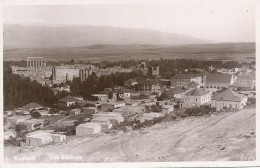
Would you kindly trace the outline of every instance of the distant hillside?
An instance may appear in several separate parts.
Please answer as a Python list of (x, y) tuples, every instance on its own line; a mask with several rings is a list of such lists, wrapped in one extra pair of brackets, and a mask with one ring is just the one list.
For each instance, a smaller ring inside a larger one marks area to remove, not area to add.
[(167, 33), (157, 31), (142, 29), (136, 29), (120, 28), (110, 27), (88, 26), (28, 26), (10, 24), (8, 25), (4, 24), (4, 49), (25, 48), (45, 48), (68, 47), (79, 47), (99, 44), (118, 45), (134, 44), (155, 45), (176, 45), (195, 44), (210, 43), (213, 41), (205, 40), (183, 35)]
[(255, 43), (220, 43), (216, 44), (206, 44), (184, 45), (177, 45), (175, 46), (165, 45), (107, 45), (101, 44), (82, 47), (69, 47), (47, 48), (37, 48), (15, 49), (4, 49), (4, 60), (24, 60), (25, 57), (32, 56), (44, 57), (44, 60), (69, 60), (73, 58), (78, 61), (82, 60), (83, 61), (114, 61), (134, 59), (138, 60), (143, 59), (149, 60), (150, 59), (158, 59), (162, 58), (175, 59), (180, 58), (193, 59), (216, 60), (230, 60), (230, 59), (242, 62), (243, 61), (251, 61), (255, 60)]

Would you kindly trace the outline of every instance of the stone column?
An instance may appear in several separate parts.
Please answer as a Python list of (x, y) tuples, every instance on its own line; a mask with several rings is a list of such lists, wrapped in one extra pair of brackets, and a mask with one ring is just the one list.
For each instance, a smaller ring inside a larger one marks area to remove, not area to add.
[(30, 64), (30, 71), (32, 71), (32, 60), (29, 60)]

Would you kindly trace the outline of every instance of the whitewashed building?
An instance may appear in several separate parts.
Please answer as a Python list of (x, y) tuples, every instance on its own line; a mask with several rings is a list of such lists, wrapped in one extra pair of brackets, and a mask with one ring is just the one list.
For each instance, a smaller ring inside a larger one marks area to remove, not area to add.
[(66, 135), (61, 134), (57, 134), (53, 133), (53, 130), (41, 130), (37, 131), (26, 134), (26, 144), (32, 146), (40, 146), (51, 143), (52, 142), (61, 142), (65, 140), (66, 139)]
[(215, 107), (218, 112), (224, 108), (233, 109), (241, 109), (245, 106), (246, 106), (247, 101), (247, 97), (241, 94), (239, 94), (231, 89), (229, 88), (224, 91), (213, 96), (211, 103), (211, 107)]
[(101, 129), (101, 124), (99, 123), (83, 123), (85, 124), (81, 124), (76, 127), (76, 136), (82, 136), (96, 134), (101, 132), (102, 128)]
[(205, 83), (206, 88), (215, 88), (219, 90), (220, 89), (225, 88), (229, 88), (229, 86), (233, 84), (235, 82), (234, 78), (232, 74), (228, 74), (214, 73), (209, 73), (208, 75), (207, 73), (206, 80), (206, 85)]
[(107, 110), (111, 110), (125, 106), (125, 102), (109, 102), (101, 104), (101, 109), (107, 111)]
[(197, 88), (196, 88), (192, 90), (187, 93), (186, 94), (182, 100), (181, 104), (180, 102), (180, 107), (182, 108), (186, 108), (199, 107), (204, 104), (209, 102), (211, 100), (211, 96), (210, 93), (209, 93), (203, 89)]

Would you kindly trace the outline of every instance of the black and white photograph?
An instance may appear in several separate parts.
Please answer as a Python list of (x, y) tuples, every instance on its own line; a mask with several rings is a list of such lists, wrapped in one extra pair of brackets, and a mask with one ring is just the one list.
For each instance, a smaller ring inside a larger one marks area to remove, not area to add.
[(3, 116), (3, 161), (8, 164), (39, 163), (131, 163), (156, 162), (160, 163), (175, 162), (196, 162), (213, 161), (217, 162), (242, 161), (257, 161), (256, 150), (256, 120), (256, 16), (256, 1), (250, 0), (198, 0), (173, 1), (168, 3), (131, 3), (35, 4), (2, 5), (3, 69), (3, 110), (1, 116)]

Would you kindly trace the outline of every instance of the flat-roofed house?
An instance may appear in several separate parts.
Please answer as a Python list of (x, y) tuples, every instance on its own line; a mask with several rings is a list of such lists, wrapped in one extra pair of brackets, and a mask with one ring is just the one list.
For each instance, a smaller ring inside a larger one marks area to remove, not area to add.
[(101, 109), (106, 111), (111, 110), (125, 106), (125, 102), (105, 102), (107, 103), (102, 103), (101, 105)]
[(78, 120), (66, 120), (68, 121), (64, 120), (66, 121), (62, 121), (58, 123), (55, 123), (55, 125), (57, 125), (59, 127), (74, 126), (75, 124)]
[(234, 78), (232, 74), (225, 74), (213, 73), (209, 73), (208, 75), (207, 73), (206, 82), (206, 88), (217, 88), (219, 91), (219, 89), (228, 88), (234, 83)]
[(175, 105), (173, 104), (175, 103), (170, 100), (165, 100), (161, 101), (156, 101), (156, 105), (155, 103), (156, 106), (169, 105)]
[(130, 98), (131, 94), (131, 91), (127, 89), (123, 88), (117, 88), (113, 90), (112, 89), (113, 99), (117, 100), (119, 98), (123, 99)]
[(101, 106), (100, 102), (96, 101), (87, 101), (87, 105), (95, 107), (100, 107)]
[(125, 106), (118, 109), (114, 109), (113, 112), (118, 113), (119, 113), (124, 117), (130, 116), (141, 112), (142, 111), (144, 111), (144, 106), (131, 106), (127, 105), (129, 106)]
[(91, 96), (95, 97), (99, 100), (97, 101), (107, 101), (108, 99), (108, 95), (106, 94), (91, 94)]
[(101, 131), (104, 132), (105, 132), (111, 129), (112, 128), (112, 124), (109, 118), (105, 117), (106, 118), (102, 117), (97, 117), (91, 120), (92, 123), (100, 123), (101, 125)]
[(66, 140), (66, 135), (62, 134), (51, 134), (52, 138), (54, 142), (61, 142), (65, 140)]
[(49, 132), (37, 132), (37, 133), (26, 135), (26, 144), (32, 146), (40, 146), (53, 142), (52, 136), (51, 136)]
[(83, 114), (88, 114), (89, 115), (96, 114), (98, 111), (96, 107), (83, 107), (82, 110)]
[(81, 124), (76, 127), (76, 136), (82, 136), (96, 134), (101, 132), (101, 124), (99, 123), (88, 123), (90, 122), (82, 124)]
[(54, 130), (41, 130), (37, 131), (26, 134), (26, 144), (32, 146), (40, 146), (51, 143), (52, 142), (61, 142), (65, 140), (66, 139), (66, 135), (61, 134), (57, 134), (52, 131)]
[(174, 105), (162, 105), (162, 113), (166, 114), (170, 114), (169, 113), (174, 111)]
[(106, 118), (110, 120), (114, 120), (118, 122), (119, 123), (123, 122), (124, 120), (124, 118), (121, 113), (113, 112), (99, 112), (101, 113), (93, 114), (93, 119), (98, 118)]
[(204, 104), (210, 101), (211, 100), (211, 96), (210, 93), (209, 93), (203, 89), (197, 88), (194, 89), (186, 93), (184, 99), (183, 97), (181, 104), (180, 102), (180, 107), (182, 108), (186, 108), (199, 107)]
[(86, 104), (87, 106), (87, 101), (85, 100), (80, 100), (76, 102), (78, 103), (77, 104), (81, 107), (85, 106)]
[(232, 90), (232, 89), (229, 88), (224, 91), (220, 93), (218, 93), (212, 97), (211, 106), (211, 107), (215, 107), (218, 112), (224, 108), (233, 109), (241, 109), (245, 106), (246, 106), (247, 101), (247, 97)]
[(77, 108), (75, 109), (73, 109), (69, 111), (69, 116), (74, 116), (82, 114), (81, 113), (81, 109)]
[(67, 96), (61, 99), (59, 99), (58, 104), (59, 107), (68, 107), (72, 105), (75, 105), (77, 101), (80, 101), (75, 97), (71, 96)]
[(140, 122), (142, 123), (147, 120), (151, 120), (155, 118), (159, 118), (163, 116), (161, 115), (163, 114), (155, 112), (152, 112), (148, 113), (144, 113), (140, 116), (139, 117)]

